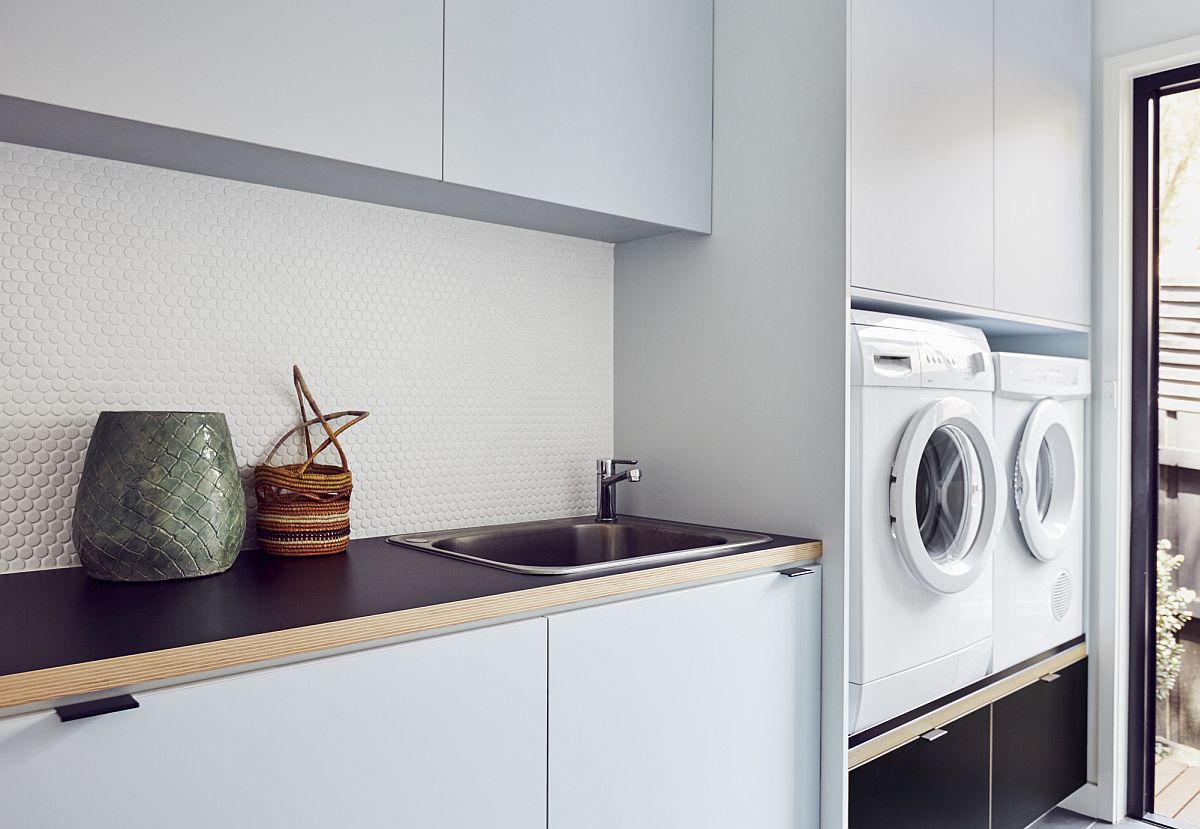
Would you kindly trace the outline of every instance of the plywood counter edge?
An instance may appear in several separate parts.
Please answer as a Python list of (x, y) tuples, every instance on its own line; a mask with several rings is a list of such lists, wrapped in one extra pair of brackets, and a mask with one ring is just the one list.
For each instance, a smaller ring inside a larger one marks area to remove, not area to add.
[(8, 708), (182, 677), (376, 641), (587, 602), (791, 564), (816, 562), (821, 556), (821, 543), (815, 541), (672, 565), (361, 617), (240, 637), (0, 676), (0, 715)]
[(965, 696), (850, 749), (848, 753), (848, 770), (852, 770), (907, 744), (924, 734), (982, 708), (1086, 658), (1087, 654), (1086, 643), (1081, 643)]

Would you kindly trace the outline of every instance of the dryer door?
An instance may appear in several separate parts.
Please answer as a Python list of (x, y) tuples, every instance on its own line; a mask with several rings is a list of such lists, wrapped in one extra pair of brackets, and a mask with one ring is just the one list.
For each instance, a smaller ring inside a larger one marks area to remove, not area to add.
[(904, 560), (916, 577), (929, 588), (945, 594), (961, 591), (975, 581), (987, 566), (1002, 521), (1006, 486), (988, 426), (976, 408), (960, 398), (943, 398), (924, 407), (910, 422), (902, 438), (892, 471), (891, 502), (892, 531)]
[(1018, 449), (1013, 481), (1014, 497), (1022, 531), (1032, 554), (1042, 561), (1054, 560), (1062, 551), (1064, 542), (1080, 508), (1081, 488), (1079, 477), (1080, 450), (1068, 424), (1066, 411), (1058, 401), (1046, 398), (1037, 404), (1027, 420)]

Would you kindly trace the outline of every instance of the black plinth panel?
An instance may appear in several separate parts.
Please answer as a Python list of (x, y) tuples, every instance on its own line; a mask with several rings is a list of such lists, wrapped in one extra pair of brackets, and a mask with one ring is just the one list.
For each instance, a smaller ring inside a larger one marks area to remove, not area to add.
[(990, 709), (984, 708), (942, 727), (946, 733), (933, 740), (917, 739), (853, 771), (850, 776), (849, 826), (853, 829), (929, 829), (933, 827), (954, 827), (958, 829), (989, 829), (989, 747)]
[(1045, 677), (943, 727), (946, 733), (931, 740), (920, 738), (853, 770), (850, 775), (850, 829), (928, 829), (1024, 829), (1086, 783), (1087, 763), (1087, 711), (1088, 673), (1086, 659)]
[(1080, 662), (1063, 669), (1053, 682), (1040, 681), (993, 704), (993, 829), (1022, 829), (1055, 806), (1085, 783), (1087, 770), (1087, 662)]

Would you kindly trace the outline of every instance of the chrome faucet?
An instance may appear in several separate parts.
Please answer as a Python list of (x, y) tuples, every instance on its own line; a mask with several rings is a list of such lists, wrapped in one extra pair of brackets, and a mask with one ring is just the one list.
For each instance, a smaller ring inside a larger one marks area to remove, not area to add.
[(638, 482), (640, 478), (640, 470), (636, 468), (617, 473), (616, 465), (623, 464), (629, 465), (636, 464), (636, 460), (610, 459), (597, 459), (597, 494), (596, 501), (597, 505), (596, 522), (611, 523), (617, 521), (616, 490), (616, 485), (622, 481)]

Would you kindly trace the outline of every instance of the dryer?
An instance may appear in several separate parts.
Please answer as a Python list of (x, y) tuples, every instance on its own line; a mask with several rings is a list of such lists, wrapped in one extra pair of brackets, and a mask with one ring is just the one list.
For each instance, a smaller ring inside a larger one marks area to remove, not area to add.
[(1006, 482), (992, 436), (994, 367), (987, 341), (979, 329), (872, 312), (852, 311), (851, 344), (849, 595), (849, 731), (857, 732), (918, 707), (984, 677), (992, 659), (992, 551), (1004, 512)]
[(1012, 353), (996, 353), (995, 433), (1011, 483), (1011, 492), (996, 552), (994, 604), (994, 670), (1000, 671), (1083, 635), (1084, 537), (1084, 481), (1083, 468), (1086, 404), (1090, 391), (1090, 369), (1087, 360)]

